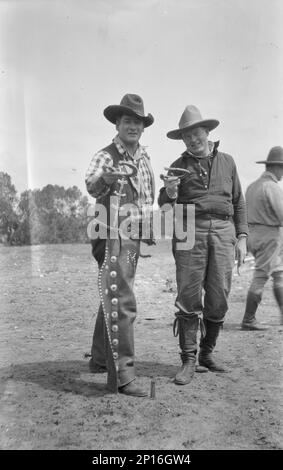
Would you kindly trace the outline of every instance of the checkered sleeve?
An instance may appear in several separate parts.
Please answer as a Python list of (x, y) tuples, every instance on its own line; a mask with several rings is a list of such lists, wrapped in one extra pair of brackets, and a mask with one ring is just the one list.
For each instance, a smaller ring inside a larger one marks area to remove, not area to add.
[(139, 171), (141, 176), (144, 195), (144, 202), (147, 204), (152, 205), (154, 201), (154, 183), (153, 178), (154, 178), (150, 163), (150, 158), (148, 154), (145, 149), (143, 147), (142, 152), (143, 158), (139, 160)]
[(112, 158), (108, 152), (101, 150), (94, 155), (87, 170), (85, 178), (86, 187), (89, 194), (95, 198), (97, 198), (107, 194), (109, 192), (110, 188), (101, 177), (103, 170), (103, 165), (108, 165), (113, 166), (113, 162)]

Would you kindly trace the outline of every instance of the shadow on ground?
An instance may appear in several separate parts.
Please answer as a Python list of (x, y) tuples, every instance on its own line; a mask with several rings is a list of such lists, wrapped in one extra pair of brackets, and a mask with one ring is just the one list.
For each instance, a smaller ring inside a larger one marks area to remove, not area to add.
[[(106, 386), (106, 382), (107, 378), (106, 374), (96, 374), (90, 373), (87, 361), (48, 361), (44, 362), (37, 362), (17, 364), (13, 364), (8, 367), (0, 369), (1, 389), (1, 395), (5, 388), (5, 384), (7, 380), (11, 380), (26, 383), (34, 383), (45, 389), (59, 392), (76, 394), (86, 396), (90, 396), (99, 398), (110, 393)], [(142, 361), (136, 363), (136, 372), (138, 377), (166, 377), (173, 378), (176, 373), (177, 367), (171, 365), (153, 362)]]

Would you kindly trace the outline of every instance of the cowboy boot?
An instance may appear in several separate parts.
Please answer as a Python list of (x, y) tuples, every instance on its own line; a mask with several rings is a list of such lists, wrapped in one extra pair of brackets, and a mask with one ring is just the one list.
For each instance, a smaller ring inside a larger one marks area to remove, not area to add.
[(179, 343), (181, 351), (180, 355), (182, 362), (182, 366), (176, 375), (174, 382), (179, 385), (184, 385), (190, 383), (194, 375), (195, 369), (197, 346), (197, 335), (199, 320), (197, 315), (188, 315), (176, 314), (176, 320), (178, 321)]
[(272, 276), (274, 277), (273, 284), (273, 292), (281, 313), (280, 323), (282, 326), (283, 322), (283, 272), (279, 272)]
[(227, 369), (223, 366), (215, 361), (212, 355), (212, 352), (215, 347), (218, 336), (223, 323), (217, 323), (206, 320), (204, 320), (205, 327), (206, 331), (205, 336), (202, 337), (200, 342), (199, 363), (201, 365), (208, 368), (210, 371), (217, 372), (227, 372)]
[(242, 320), (241, 327), (242, 330), (265, 330), (266, 328), (258, 325), (255, 316), (256, 311), (260, 302), (261, 302), (261, 296), (260, 294), (256, 294), (252, 291), (248, 291), (246, 302), (245, 314)]

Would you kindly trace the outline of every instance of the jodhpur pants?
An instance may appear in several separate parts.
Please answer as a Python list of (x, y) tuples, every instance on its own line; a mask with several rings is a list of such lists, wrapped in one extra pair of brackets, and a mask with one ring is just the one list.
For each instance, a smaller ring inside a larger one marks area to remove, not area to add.
[(255, 266), (253, 278), (250, 286), (249, 291), (255, 294), (261, 298), (265, 284), (272, 275), (275, 284), (278, 276), (282, 278), (283, 270), (283, 227), (277, 227), (261, 225), (256, 225), (250, 224), (249, 229), (248, 248), (255, 258)]
[(173, 253), (175, 258), (176, 268), (177, 294), (175, 305), (180, 311), (189, 314), (198, 313), (203, 313), (203, 318), (212, 322), (218, 323), (222, 323), (228, 308), (228, 296), (231, 288), (232, 274), (234, 266), (236, 237), (234, 224), (229, 220), (223, 220), (214, 218), (208, 219), (203, 219), (197, 217), (195, 221), (195, 243), (192, 249), (186, 250), (178, 250), (176, 242), (179, 240), (173, 240)]

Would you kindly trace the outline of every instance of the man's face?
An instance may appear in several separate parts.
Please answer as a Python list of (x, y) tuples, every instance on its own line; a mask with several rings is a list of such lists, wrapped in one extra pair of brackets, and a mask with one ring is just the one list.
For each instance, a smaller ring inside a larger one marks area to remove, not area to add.
[(279, 166), (275, 166), (276, 170), (276, 174), (275, 172), (278, 181), (280, 181), (283, 177), (283, 165), (277, 165)]
[(208, 140), (208, 129), (201, 127), (197, 127), (197, 128), (185, 130), (182, 133), (182, 138), (188, 150), (192, 153), (197, 156), (205, 156), (209, 153)]
[(126, 115), (122, 115), (121, 117), (117, 119), (116, 127), (119, 136), (122, 141), (127, 145), (133, 145), (138, 143), (142, 133), (144, 129), (144, 125), (141, 120), (133, 116)]

